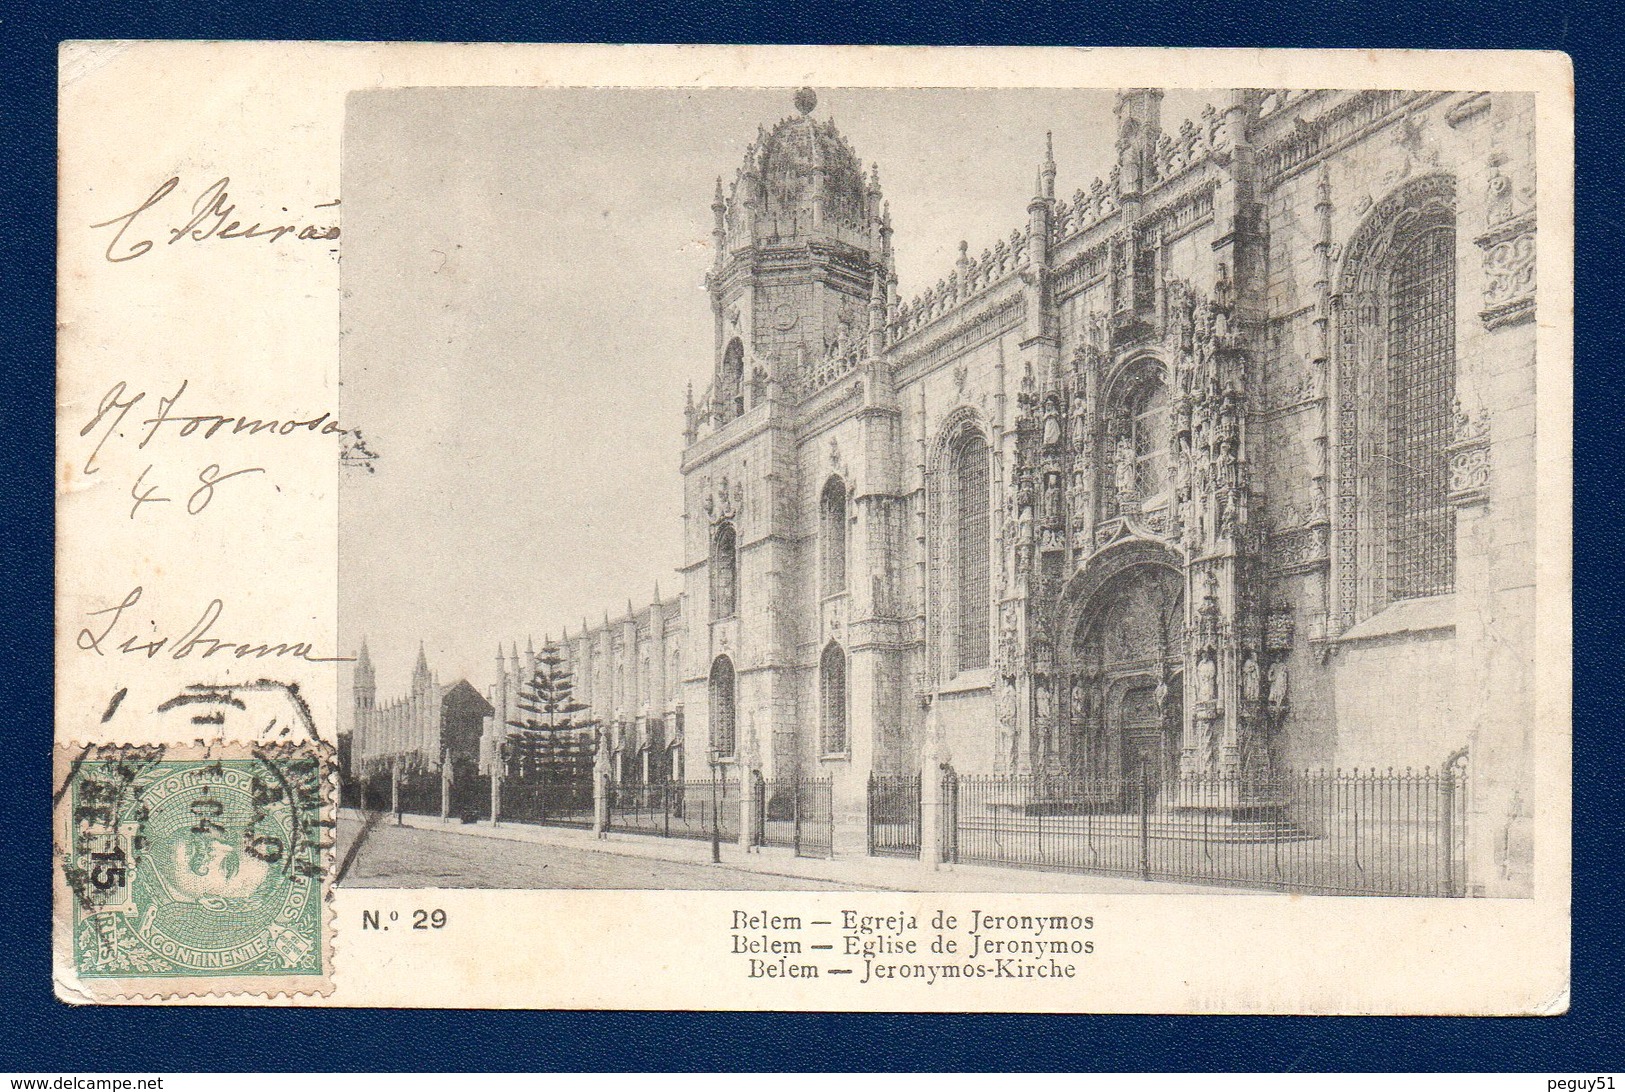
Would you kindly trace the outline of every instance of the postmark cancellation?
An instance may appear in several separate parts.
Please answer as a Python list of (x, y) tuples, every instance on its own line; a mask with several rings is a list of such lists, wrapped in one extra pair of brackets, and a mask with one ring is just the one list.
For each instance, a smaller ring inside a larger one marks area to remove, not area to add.
[(56, 984), (58, 996), (69, 1003), (207, 996), (325, 993), (331, 990), (332, 934), (330, 915), (333, 815), (330, 748), (309, 741), (300, 743), (224, 743), (165, 746), (95, 745), (57, 748), (55, 819)]

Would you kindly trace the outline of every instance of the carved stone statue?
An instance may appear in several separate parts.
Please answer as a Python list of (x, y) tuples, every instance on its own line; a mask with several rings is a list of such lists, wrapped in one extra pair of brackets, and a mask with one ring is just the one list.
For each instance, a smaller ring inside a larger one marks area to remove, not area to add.
[(1217, 700), (1216, 663), (1211, 655), (1204, 655), (1198, 661), (1196, 670), (1197, 676), (1197, 701), (1202, 704), (1212, 704)]
[(1007, 606), (1001, 613), (1001, 623), (999, 655), (1001, 665), (1008, 669), (1013, 669), (1019, 653), (1017, 622), (1014, 611)]
[(1016, 712), (1016, 694), (1014, 681), (1008, 677), (1001, 680), (996, 701), (996, 713), (1000, 727), (1007, 731), (1013, 731), (1015, 726)]
[(1268, 674), (1268, 701), (1272, 712), (1278, 715), (1284, 711), (1289, 698), (1289, 669), (1284, 659), (1278, 659), (1271, 663)]
[(1255, 654), (1250, 651), (1246, 654), (1241, 671), (1242, 698), (1248, 702), (1256, 702), (1260, 695), (1261, 682), (1259, 665)]
[(1061, 480), (1059, 472), (1049, 472), (1045, 477), (1044, 505), (1045, 509), (1044, 514), (1046, 524), (1058, 524), (1062, 519)]
[(1035, 689), (1035, 716), (1038, 724), (1047, 728), (1052, 723), (1053, 704), (1052, 697), (1048, 683), (1040, 683)]
[(1160, 719), (1166, 720), (1168, 712), (1169, 694), (1169, 688), (1167, 676), (1165, 674), (1159, 677), (1154, 696), (1155, 705)]
[(1127, 435), (1118, 437), (1115, 448), (1114, 459), (1115, 487), (1120, 500), (1131, 500), (1135, 498), (1136, 490), (1136, 460), (1132, 441)]
[(1043, 420), (1042, 441), (1044, 448), (1051, 449), (1059, 446), (1061, 442), (1061, 428), (1058, 409), (1056, 401), (1052, 399), (1046, 402)]

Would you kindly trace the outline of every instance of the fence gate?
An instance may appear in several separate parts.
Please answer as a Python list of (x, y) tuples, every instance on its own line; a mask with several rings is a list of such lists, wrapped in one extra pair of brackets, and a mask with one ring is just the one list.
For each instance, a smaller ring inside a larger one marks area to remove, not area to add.
[(790, 848), (799, 857), (831, 857), (833, 853), (833, 784), (830, 778), (804, 778), (762, 779), (758, 777), (754, 784), (756, 813), (760, 818), (755, 838), (758, 845)]
[(921, 775), (914, 774), (895, 776), (870, 776), (868, 783), (867, 826), (868, 853), (872, 856), (920, 857), (921, 850)]

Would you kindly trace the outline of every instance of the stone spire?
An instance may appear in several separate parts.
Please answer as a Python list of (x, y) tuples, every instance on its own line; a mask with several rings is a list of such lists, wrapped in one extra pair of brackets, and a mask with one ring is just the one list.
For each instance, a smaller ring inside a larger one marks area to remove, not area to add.
[(426, 690), (430, 687), (432, 680), (426, 657), (424, 645), (421, 640), (412, 678), (412, 687), (414, 692)]
[(376, 693), (375, 670), (371, 660), (366, 640), (364, 636), (354, 664), (353, 687), (355, 708), (360, 709), (372, 709), (375, 703)]
[(1045, 156), (1039, 172), (1039, 186), (1038, 195), (1046, 200), (1053, 200), (1055, 195), (1055, 181), (1057, 170), (1053, 152), (1053, 139), (1052, 132), (1046, 130), (1045, 141)]

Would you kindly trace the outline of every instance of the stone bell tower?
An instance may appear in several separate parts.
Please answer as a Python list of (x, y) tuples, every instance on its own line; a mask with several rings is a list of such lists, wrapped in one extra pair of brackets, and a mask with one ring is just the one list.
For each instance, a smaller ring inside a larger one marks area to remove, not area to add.
[(881, 199), (877, 172), (866, 175), (853, 149), (830, 121), (815, 118), (817, 95), (804, 87), (794, 95), (795, 113), (768, 130), (760, 129), (727, 193), (719, 177), (713, 201), (714, 265), (707, 279), (715, 323), (715, 379), (709, 404), (699, 408), (726, 423), (768, 398), (772, 388), (790, 394), (810, 383), (820, 363), (830, 357), (858, 351), (865, 335), (868, 308), (882, 243), (880, 237)]
[(713, 378), (709, 389), (686, 407), (684, 457), (686, 599), (692, 620), (684, 679), (687, 762), (698, 771), (715, 750), (723, 760), (759, 761), (767, 776), (784, 776), (799, 763), (798, 724), (812, 721), (799, 710), (798, 617), (791, 604), (802, 525), (797, 445), (799, 403), (865, 355), (875, 334), (872, 310), (888, 286), (888, 241), (877, 173), (866, 173), (852, 147), (829, 120), (816, 117), (817, 95), (806, 87), (795, 93), (793, 114), (758, 132), (730, 186), (718, 179), (711, 208), (715, 257), (706, 279), (714, 321)]

